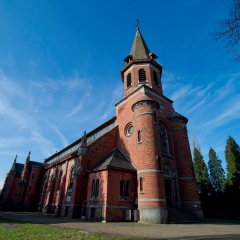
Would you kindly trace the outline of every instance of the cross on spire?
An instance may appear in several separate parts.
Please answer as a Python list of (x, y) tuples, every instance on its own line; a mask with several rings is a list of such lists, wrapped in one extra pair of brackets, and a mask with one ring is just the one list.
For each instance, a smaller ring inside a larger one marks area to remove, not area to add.
[(136, 20), (136, 27), (138, 31), (140, 28), (140, 21), (137, 17)]

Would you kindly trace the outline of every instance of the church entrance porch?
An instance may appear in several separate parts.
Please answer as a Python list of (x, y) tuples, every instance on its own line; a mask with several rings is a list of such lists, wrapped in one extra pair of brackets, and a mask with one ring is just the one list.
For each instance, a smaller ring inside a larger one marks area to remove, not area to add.
[(173, 207), (173, 203), (172, 188), (172, 181), (167, 179), (166, 178), (164, 182), (165, 184), (165, 192), (166, 196), (167, 206), (171, 208)]
[(175, 179), (165, 178), (164, 182), (165, 186), (165, 191), (167, 206), (169, 208), (179, 208), (179, 201), (177, 192), (176, 181)]

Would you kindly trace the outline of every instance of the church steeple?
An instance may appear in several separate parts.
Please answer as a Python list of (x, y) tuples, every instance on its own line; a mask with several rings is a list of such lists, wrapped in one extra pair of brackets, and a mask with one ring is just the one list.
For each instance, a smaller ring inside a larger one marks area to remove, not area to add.
[(157, 57), (158, 56), (153, 53), (151, 53), (140, 31), (140, 30), (138, 25), (137, 28), (135, 36), (130, 53), (124, 60), (124, 61), (129, 62), (129, 60), (145, 60), (150, 58), (151, 59), (156, 59)]
[(140, 87), (145, 85), (155, 90), (158, 94), (162, 95), (162, 86), (161, 82), (162, 66), (154, 60), (157, 59), (157, 55), (151, 52), (150, 51), (141, 33), (138, 24), (137, 26), (136, 33), (131, 49), (130, 54), (123, 60), (127, 63), (125, 67), (121, 70), (122, 78), (124, 85), (124, 96), (127, 96)]
[(140, 59), (147, 59), (149, 55), (150, 52), (144, 39), (138, 27), (136, 33), (134, 40), (131, 50), (130, 55), (131, 55), (133, 60)]

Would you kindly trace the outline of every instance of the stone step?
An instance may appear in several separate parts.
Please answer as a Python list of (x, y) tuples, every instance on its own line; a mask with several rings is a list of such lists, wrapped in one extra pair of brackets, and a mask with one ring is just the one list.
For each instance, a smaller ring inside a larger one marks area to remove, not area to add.
[(169, 209), (168, 212), (168, 223), (175, 223), (173, 224), (180, 223), (198, 223), (201, 221), (195, 215), (187, 211), (180, 209)]

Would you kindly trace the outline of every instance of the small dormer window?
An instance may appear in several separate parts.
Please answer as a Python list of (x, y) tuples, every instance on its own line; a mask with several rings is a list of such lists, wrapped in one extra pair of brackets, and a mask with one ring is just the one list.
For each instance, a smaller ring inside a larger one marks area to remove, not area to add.
[(131, 74), (130, 72), (127, 76), (127, 88), (131, 86), (132, 84), (132, 79)]
[(144, 69), (140, 69), (139, 72), (139, 83), (145, 83), (146, 81), (146, 73)]
[(159, 82), (156, 71), (153, 71), (153, 81), (155, 85), (159, 85)]

